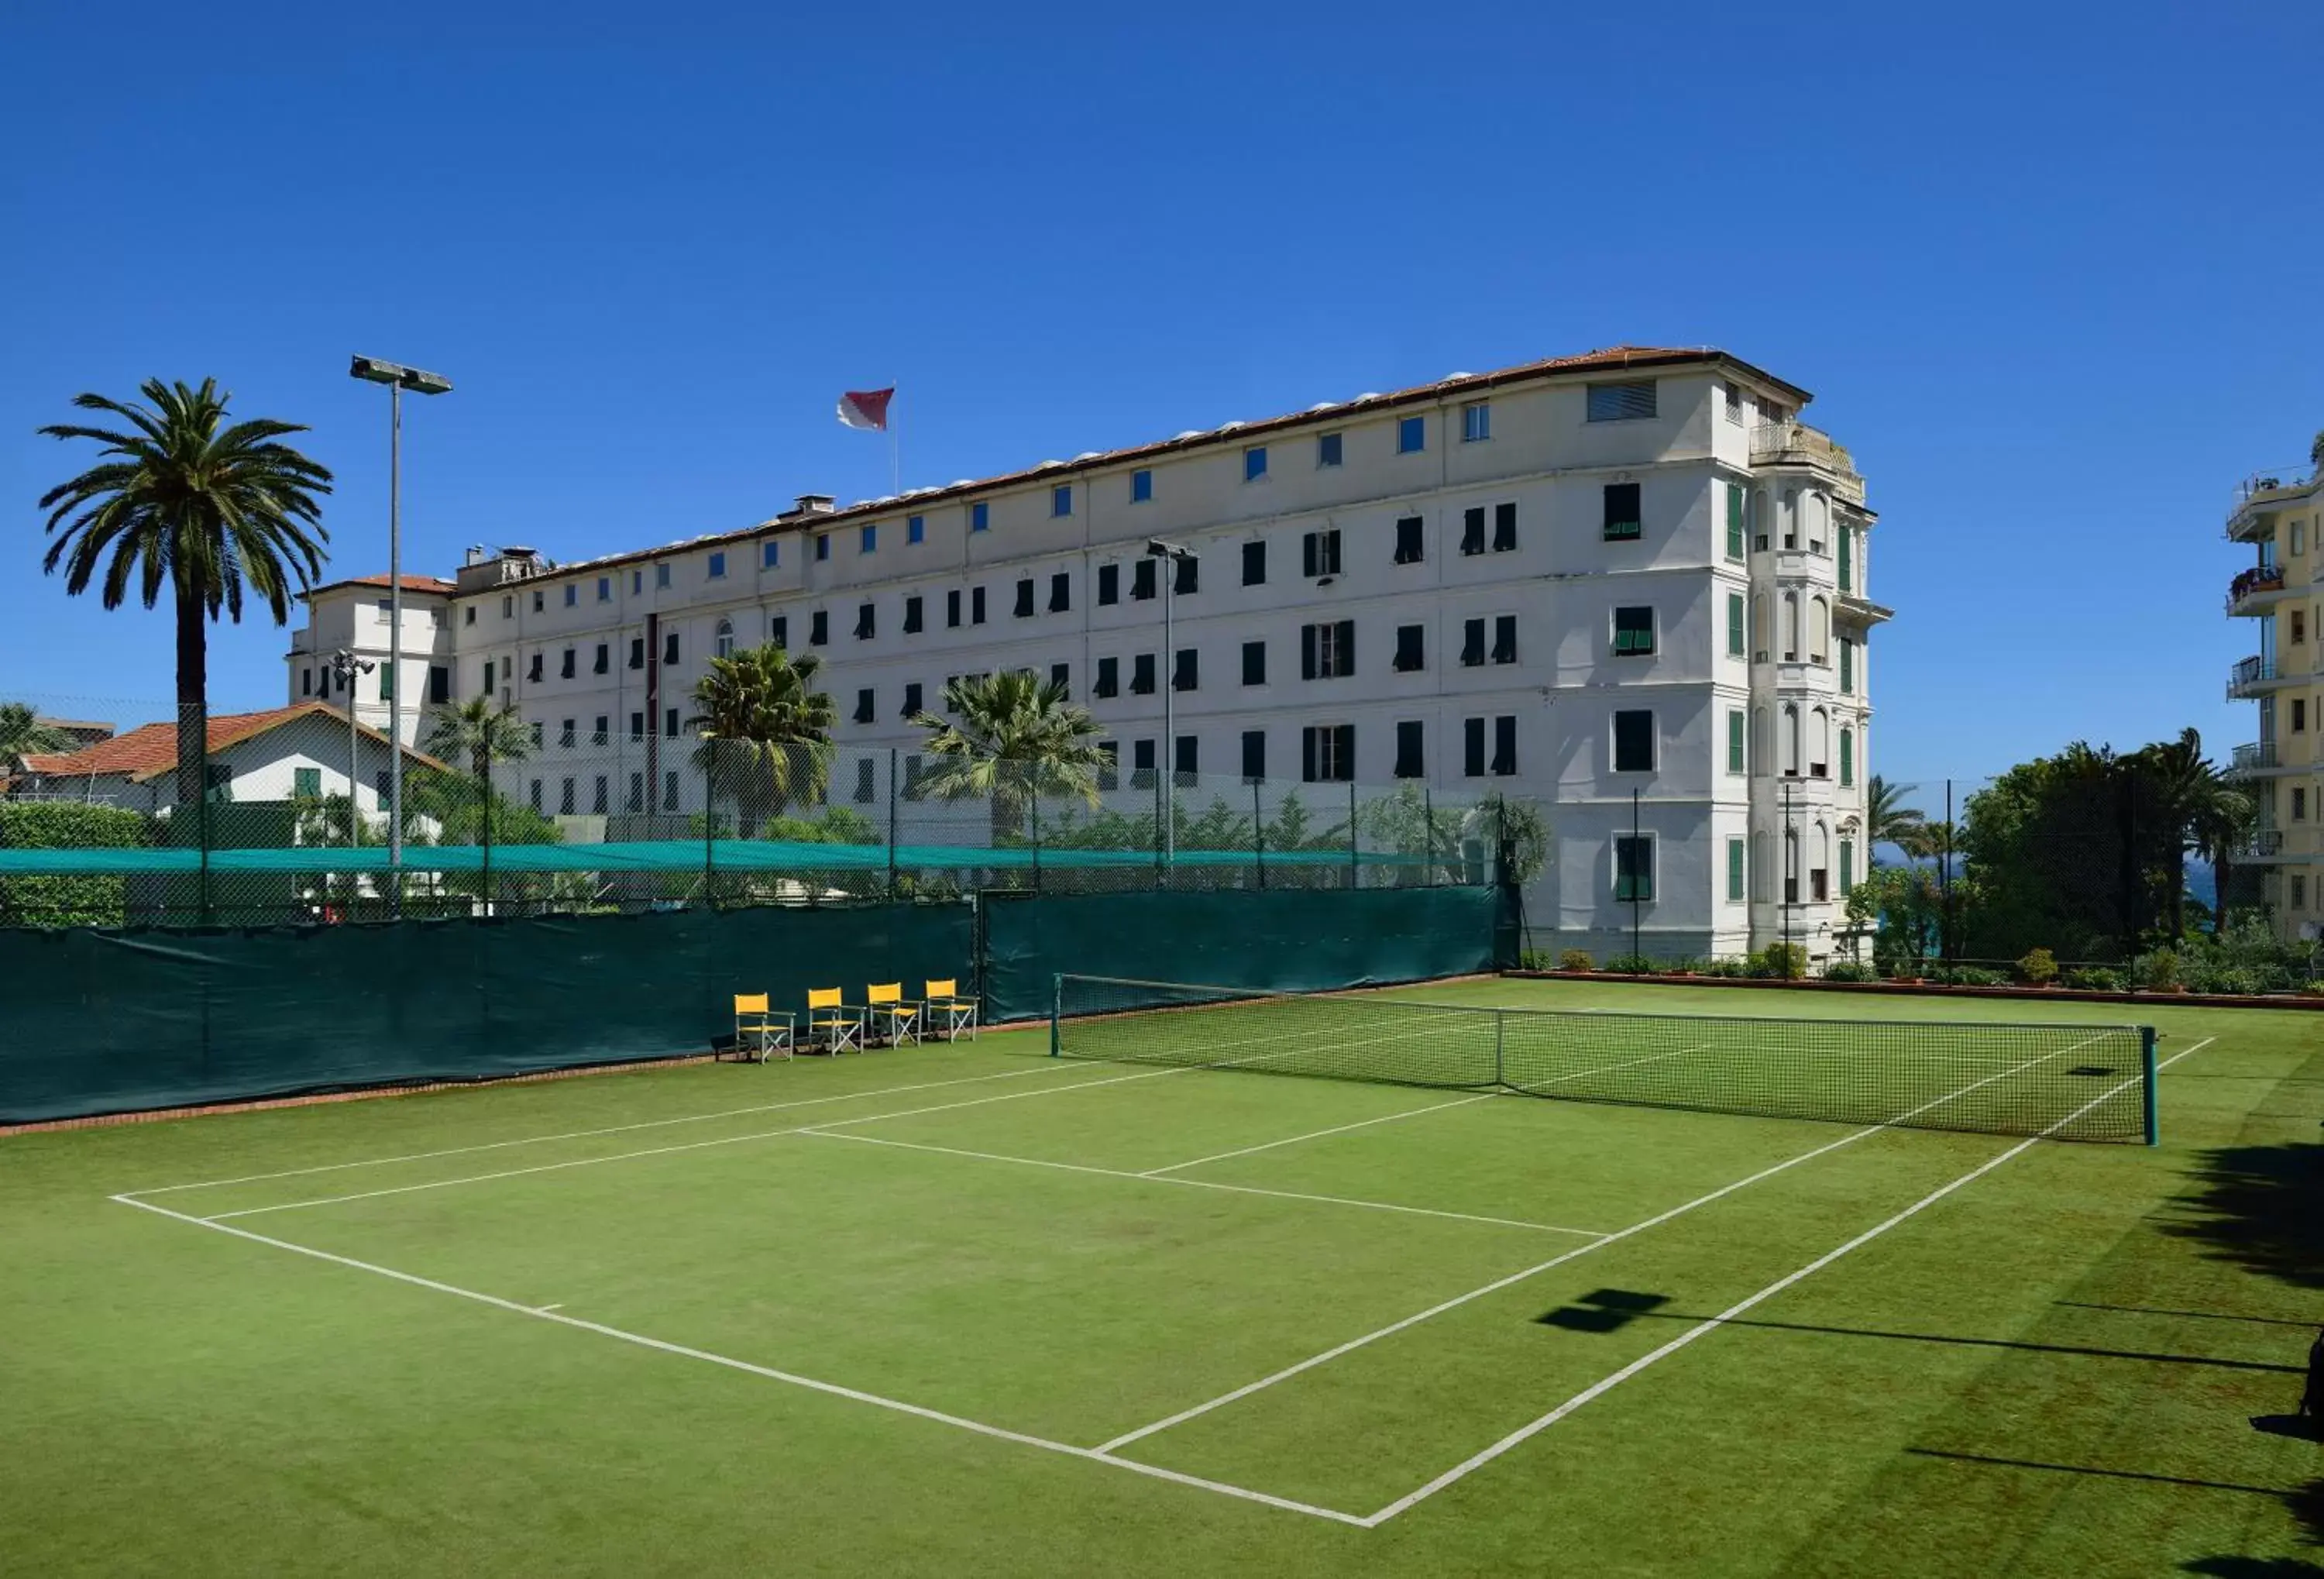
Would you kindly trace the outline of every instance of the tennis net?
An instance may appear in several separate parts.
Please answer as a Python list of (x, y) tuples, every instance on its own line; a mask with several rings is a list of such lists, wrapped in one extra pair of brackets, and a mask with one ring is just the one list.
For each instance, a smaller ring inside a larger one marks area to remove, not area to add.
[(1052, 1021), (1052, 1052), (1074, 1058), (1271, 1073), (1753, 1115), (2092, 1140), (2153, 1142), (2153, 1033), (2143, 1027), (2088, 1024), (1850, 1020), (1467, 1007), (1367, 995), (1298, 994), (1065, 974), (1057, 978)]

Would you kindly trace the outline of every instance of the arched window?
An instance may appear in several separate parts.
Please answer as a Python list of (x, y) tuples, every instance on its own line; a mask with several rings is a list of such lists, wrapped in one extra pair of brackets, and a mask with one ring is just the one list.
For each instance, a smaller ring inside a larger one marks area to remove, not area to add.
[(1787, 827), (1784, 832), (1784, 902), (1790, 904), (1799, 901), (1799, 840), (1796, 830)]
[(1808, 539), (1811, 550), (1819, 553), (1824, 552), (1829, 543), (1829, 503), (1826, 495), (1819, 491), (1812, 491), (1808, 497)]
[(1821, 778), (1829, 775), (1831, 759), (1831, 720), (1828, 712), (1821, 706), (1812, 710), (1811, 721), (1809, 767), (1809, 776)]
[(1820, 820), (1813, 828), (1810, 870), (1809, 898), (1817, 902), (1827, 901), (1831, 897), (1830, 880), (1831, 845), (1830, 829)]
[(1802, 746), (1800, 713), (1796, 705), (1787, 704), (1783, 708), (1783, 773), (1788, 777), (1799, 777)]
[(1782, 513), (1783, 548), (1793, 550), (1798, 547), (1798, 525), (1799, 505), (1798, 489), (1786, 489), (1782, 496)]
[(1754, 594), (1752, 621), (1752, 653), (1754, 661), (1766, 661), (1771, 651), (1768, 623), (1769, 618), (1766, 594)]
[(1770, 513), (1767, 489), (1761, 487), (1754, 490), (1748, 498), (1748, 527), (1752, 535), (1752, 545), (1755, 549), (1766, 549)]
[(1831, 613), (1829, 603), (1822, 596), (1817, 596), (1812, 602), (1809, 650), (1811, 661), (1820, 665), (1828, 664), (1830, 652)]
[(1798, 661), (1800, 655), (1800, 623), (1801, 614), (1799, 595), (1793, 590), (1783, 593), (1782, 628), (1782, 658), (1786, 661)]
[(1773, 734), (1770, 713), (1764, 705), (1754, 708), (1749, 767), (1755, 776), (1766, 776), (1773, 772), (1775, 761)]
[(722, 618), (715, 626), (715, 651), (717, 658), (731, 659), (734, 651), (734, 635), (733, 627), (730, 620)]

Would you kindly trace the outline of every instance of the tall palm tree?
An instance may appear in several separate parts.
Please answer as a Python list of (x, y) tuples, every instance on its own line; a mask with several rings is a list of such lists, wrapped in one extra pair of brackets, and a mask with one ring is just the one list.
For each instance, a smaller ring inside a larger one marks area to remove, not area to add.
[(1105, 759), (1093, 740), (1101, 729), (1085, 708), (1068, 703), (1065, 687), (1024, 669), (987, 676), (970, 675), (948, 681), (945, 695), (952, 719), (922, 710), (909, 721), (929, 732), (926, 749), (939, 760), (936, 768), (920, 781), (927, 791), (947, 799), (987, 799), (994, 845), (1022, 833), (1029, 809), (1040, 795), (1079, 797), (1093, 808), (1099, 805), (1098, 770)]
[(837, 719), (831, 697), (814, 688), (822, 660), (812, 653), (792, 660), (784, 649), (770, 643), (725, 658), (714, 658), (693, 688), (692, 700), (698, 712), (689, 722), (700, 736), (692, 758), (711, 792), (705, 803), (722, 793), (735, 803), (738, 822), (753, 826), (781, 814), (793, 801), (817, 799), (827, 790), (831, 756), (830, 732)]
[(530, 756), (533, 743), (530, 727), (512, 706), (497, 706), (490, 697), (480, 695), (432, 712), (422, 743), (422, 750), (444, 762), (466, 762), (477, 786), (481, 807), (489, 809), (493, 796), (489, 771), (493, 762), (518, 762)]
[(331, 492), (331, 473), (280, 439), (305, 427), (266, 418), (226, 425), (229, 395), (207, 378), (198, 389), (154, 379), (141, 385), (143, 405), (84, 392), (71, 402), (82, 410), (109, 413), (125, 427), (54, 424), (39, 430), (63, 440), (87, 439), (102, 446), (100, 463), (42, 495), (52, 541), (42, 561), (46, 573), (64, 566), (68, 594), (78, 596), (101, 577), (102, 606), (115, 609), (135, 590), (150, 610), (168, 588), (176, 617), (177, 804), (195, 807), (204, 794), (208, 623), (224, 614), (239, 623), (247, 587), (281, 625), (288, 623), (292, 596), (315, 584), (327, 540), (317, 496)]
[(1874, 864), (1869, 850), (1880, 844), (1895, 844), (1911, 859), (1919, 860), (1940, 853), (1925, 813), (1903, 802), (1918, 787), (1908, 784), (1893, 784), (1876, 772), (1867, 779), (1865, 803), (1868, 861)]
[(2221, 888), (2218, 896), (2224, 910), (2233, 851), (2255, 820), (2256, 805), (2218, 766), (2204, 756), (2199, 730), (2188, 726), (2176, 740), (2152, 743), (2135, 754), (2130, 762), (2142, 771), (2146, 791), (2159, 805), (2137, 808), (2144, 816), (2160, 816), (2160, 825), (2174, 831), (2173, 848), (2182, 854), (2171, 862), (2168, 878), (2172, 936), (2184, 934), (2185, 850), (2191, 850), (2212, 863)]
[(79, 742), (69, 733), (41, 720), (32, 706), (19, 702), (0, 703), (0, 771), (11, 770), (23, 756), (77, 750)]

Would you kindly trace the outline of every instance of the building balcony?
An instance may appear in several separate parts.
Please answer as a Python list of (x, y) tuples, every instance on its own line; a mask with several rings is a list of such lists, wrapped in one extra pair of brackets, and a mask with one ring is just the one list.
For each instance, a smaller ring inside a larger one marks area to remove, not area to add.
[(2324, 476), (2313, 466), (2301, 465), (2254, 474), (2236, 485), (2222, 534), (2232, 541), (2258, 541), (2273, 536), (2275, 508), (2295, 501), (2316, 487)]
[(2255, 656), (2243, 659), (2232, 668), (2226, 694), (2230, 700), (2255, 696), (2272, 690), (2290, 679), (2274, 660)]
[(2247, 568), (2233, 577), (2225, 605), (2226, 611), (2230, 616), (2260, 613), (2272, 606), (2286, 586), (2284, 574), (2281, 567), (2264, 566)]
[(1836, 478), (1839, 494), (1849, 503), (1860, 503), (1863, 498), (1863, 479), (1855, 468), (1850, 452), (1821, 430), (1795, 420), (1756, 426), (1749, 434), (1749, 457), (1754, 466), (1806, 466), (1823, 471)]
[(2264, 827), (2249, 835), (2235, 850), (2235, 858), (2245, 862), (2278, 860), (2283, 856), (2284, 840), (2282, 830)]
[(1840, 624), (1868, 628), (1892, 620), (1895, 616), (1893, 609), (1877, 604), (1860, 595), (1841, 592), (1834, 603), (1834, 619)]
[(2229, 773), (2239, 776), (2252, 776), (2275, 771), (2282, 767), (2276, 742), (2269, 741), (2238, 745), (2233, 749), (2228, 768)]

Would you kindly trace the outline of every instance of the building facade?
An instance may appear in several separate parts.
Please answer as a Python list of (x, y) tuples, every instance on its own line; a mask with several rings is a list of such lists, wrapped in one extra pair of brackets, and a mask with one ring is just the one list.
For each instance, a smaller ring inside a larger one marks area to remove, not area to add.
[[(521, 711), (540, 742), (530, 792), (552, 816), (701, 809), (682, 761), (690, 687), (711, 657), (768, 641), (821, 656), (844, 745), (912, 747), (950, 677), (1017, 668), (1058, 677), (1095, 716), (1123, 770), (1502, 790), (1542, 807), (1554, 836), (1546, 868), (1527, 888), (1535, 935), (1604, 954), (1724, 955), (1787, 938), (1824, 957), (1844, 933), (1842, 900), (1868, 857), (1860, 823), (1869, 762), (1868, 633), (1890, 614), (1868, 595), (1871, 512), (1847, 450), (1798, 420), (1807, 392), (1720, 351), (1622, 347), (1476, 374), (847, 507), (813, 494), (770, 522), (654, 549), (558, 566), (530, 549), (474, 549), (453, 580), (407, 577), (402, 633), (405, 738), (429, 706), (486, 693)], [(347, 704), (328, 660), (339, 647), (383, 664), (389, 589), (379, 577), (318, 588), (289, 655), (289, 695)], [(383, 727), (385, 669), (355, 679), (357, 717)], [(1153, 539), (1193, 551), (1191, 566), (1150, 556)]]
[(2250, 546), (2255, 562), (2232, 580), (2226, 604), (2229, 617), (2253, 622), (2257, 651), (2236, 664), (2228, 679), (2227, 696), (2256, 704), (2257, 740), (2235, 748), (2230, 765), (2255, 799), (2256, 827), (2236, 863), (2259, 869), (2261, 899), (2285, 939), (2311, 939), (2324, 934), (2324, 831), (2319, 830), (2319, 794), (2324, 794), (2324, 752), (2318, 745), (2324, 717), (2324, 663), (2319, 663), (2319, 621), (2324, 619), (2324, 574), (2319, 574), (2319, 531), (2324, 531), (2324, 470), (2312, 468), (2304, 481), (2257, 476), (2238, 486), (2225, 525), (2228, 540)]

